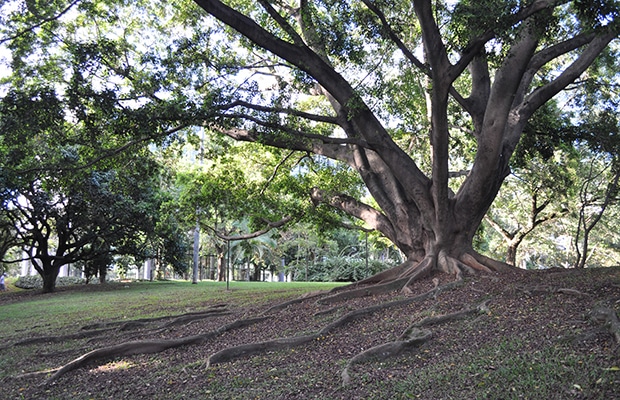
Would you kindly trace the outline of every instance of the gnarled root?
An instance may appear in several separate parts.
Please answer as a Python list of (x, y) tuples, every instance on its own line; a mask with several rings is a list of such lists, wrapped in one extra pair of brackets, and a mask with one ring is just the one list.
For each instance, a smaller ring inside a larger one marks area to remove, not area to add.
[(208, 358), (207, 367), (234, 359), (239, 357), (266, 352), (269, 351), (287, 349), (302, 345), (318, 338), (320, 334), (312, 334), (306, 335), (272, 340), (256, 343), (250, 343), (226, 348), (213, 354)]
[(418, 264), (418, 262), (413, 260), (407, 260), (399, 265), (384, 271), (378, 273), (365, 279), (343, 286), (333, 288), (330, 292), (333, 293), (344, 291), (349, 291), (359, 286), (373, 285), (391, 282), (407, 274), (407, 272), (415, 268)]
[(430, 254), (418, 262), (409, 260), (396, 267), (382, 272), (364, 280), (331, 291), (335, 293), (319, 300), (319, 304), (330, 304), (357, 298), (387, 293), (400, 290), (406, 294), (411, 294), (410, 285), (419, 280), (426, 277), (435, 272), (443, 272), (452, 275), (459, 281), (464, 275), (479, 272), (489, 273), (497, 271), (515, 270), (512, 266), (487, 258), (472, 251), (461, 254), (458, 258), (449, 254), (443, 249), (437, 254)]
[(113, 328), (103, 328), (105, 329), (100, 329), (88, 331), (84, 331), (71, 334), (54, 336), (43, 336), (24, 339), (13, 343), (13, 346), (23, 346), (36, 344), (41, 343), (49, 343), (62, 342), (68, 340), (80, 339), (87, 338), (100, 335), (115, 329)]
[(94, 350), (75, 359), (56, 370), (54, 374), (45, 381), (43, 385), (49, 385), (66, 373), (81, 367), (91, 362), (123, 356), (139, 354), (147, 354), (160, 352), (172, 348), (203, 343), (207, 340), (228, 331), (241, 328), (256, 323), (263, 321), (269, 317), (263, 316), (255, 318), (238, 320), (207, 333), (178, 339), (168, 340), (150, 340), (126, 342), (118, 345), (110, 346)]
[(117, 345), (94, 350), (79, 357), (66, 364), (60, 368), (44, 382), (44, 386), (50, 384), (63, 375), (72, 370), (79, 368), (88, 363), (96, 360), (113, 358), (113, 357), (137, 354), (146, 354), (160, 352), (167, 349), (185, 345), (198, 343), (204, 341), (203, 337), (197, 336), (176, 340), (155, 340), (136, 342), (128, 342)]
[(330, 334), (338, 328), (350, 322), (375, 312), (394, 307), (403, 306), (417, 301), (421, 301), (436, 295), (442, 291), (451, 289), (458, 286), (461, 282), (453, 282), (448, 284), (436, 287), (418, 296), (379, 304), (352, 311), (325, 326), (317, 332), (301, 336), (282, 338), (256, 343), (250, 343), (226, 348), (210, 356), (208, 360), (208, 366), (229, 361), (239, 357), (275, 350), (288, 349), (302, 345), (318, 338), (326, 336)]
[(316, 302), (320, 304), (331, 304), (356, 298), (377, 295), (401, 289), (403, 286), (409, 279), (408, 277), (398, 279), (380, 284), (371, 285), (367, 287), (362, 287), (347, 291), (340, 292), (323, 298)]
[(350, 384), (350, 377), (349, 370), (352, 365), (362, 363), (371, 360), (381, 360), (399, 355), (406, 351), (419, 346), (429, 340), (432, 336), (432, 331), (424, 329), (410, 329), (405, 337), (402, 337), (398, 340), (386, 343), (373, 347), (358, 354), (349, 360), (346, 366), (341, 373), (343, 386)]
[(432, 317), (428, 317), (417, 323), (413, 325), (408, 329), (414, 328), (418, 328), (424, 326), (435, 325), (448, 322), (462, 318), (473, 313), (488, 313), (489, 311), (487, 304), (491, 300), (486, 300), (476, 306), (452, 313)]
[(421, 345), (430, 339), (433, 336), (431, 331), (422, 327), (444, 323), (459, 319), (471, 314), (480, 312), (489, 313), (487, 305), (489, 299), (474, 307), (471, 307), (457, 312), (423, 319), (423, 320), (408, 327), (401, 335), (398, 340), (386, 343), (373, 347), (358, 354), (349, 360), (341, 375), (342, 377), (343, 386), (349, 385), (351, 379), (349, 371), (352, 365), (373, 360), (381, 360), (400, 355), (405, 351)]

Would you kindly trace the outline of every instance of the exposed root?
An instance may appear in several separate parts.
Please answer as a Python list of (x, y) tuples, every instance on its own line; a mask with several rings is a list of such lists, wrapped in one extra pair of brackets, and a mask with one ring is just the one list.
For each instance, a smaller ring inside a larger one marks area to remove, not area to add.
[(43, 376), (46, 376), (57, 371), (58, 371), (59, 368), (55, 368), (57, 369), (53, 369), (38, 371), (30, 372), (21, 374), (14, 377), (16, 379), (26, 379)]
[[(21, 340), (13, 343), (13, 346), (23, 346), (44, 343), (54, 343), (63, 342), (69, 340), (91, 338), (96, 338), (111, 331), (125, 331), (139, 329), (148, 326), (151, 322), (155, 322), (168, 319), (171, 319), (171, 316), (154, 318), (96, 324), (82, 327), (80, 332), (64, 335), (35, 337)], [(206, 311), (183, 314), (173, 318), (171, 321), (149, 332), (160, 331), (176, 325), (186, 324), (194, 321), (217, 316), (229, 315), (231, 313), (224, 309), (219, 309), (215, 308)], [(140, 335), (144, 335), (144, 330)]]
[(281, 310), (291, 305), (300, 303), (309, 299), (315, 298), (320, 296), (324, 294), (324, 291), (319, 291), (311, 294), (304, 295), (292, 300), (277, 304), (273, 306), (261, 313), (263, 315), (269, 314), (275, 311)]
[(430, 257), (427, 257), (419, 263), (415, 270), (411, 272), (409, 277), (402, 289), (407, 294), (411, 293), (411, 290), (407, 287), (414, 282), (430, 274), (434, 263), (434, 259)]
[[(230, 330), (239, 328), (259, 322), (269, 318), (268, 313), (308, 299), (322, 295), (318, 293), (308, 297), (304, 297), (285, 302), (272, 307), (256, 318), (238, 320), (208, 333), (176, 339), (164, 340), (135, 340), (112, 346), (100, 348), (89, 352), (60, 367), (45, 381), (44, 385), (49, 385), (68, 372), (82, 367), (87, 364), (111, 358), (139, 354), (156, 353), (172, 348), (203, 343), (209, 339)], [(262, 352), (299, 346), (331, 333), (339, 327), (364, 316), (387, 308), (401, 306), (435, 296), (443, 290), (447, 290), (460, 285), (460, 281), (439, 286), (437, 280), (434, 288), (421, 295), (385, 303), (350, 312), (325, 326), (315, 333), (295, 337), (281, 338), (269, 341), (241, 345), (227, 348), (215, 353), (209, 357), (208, 365), (224, 362), (234, 358)], [(365, 295), (370, 295), (383, 293), (401, 288), (407, 282), (411, 280), (411, 275), (386, 283), (335, 294), (324, 298), (321, 303), (330, 303), (360, 296), (361, 291)], [(221, 309), (213, 309), (205, 312), (186, 314), (177, 317), (162, 326), (159, 330), (172, 326), (207, 317), (225, 314), (229, 310)], [(402, 339), (400, 344), (394, 345), (392, 351), (401, 350), (410, 345), (407, 339)], [(131, 323), (116, 326), (121, 329), (130, 329)], [(131, 321), (140, 325), (154, 320)], [(81, 332), (80, 335), (90, 334), (90, 332)], [(104, 329), (113, 329), (110, 325)], [(422, 273), (416, 271), (417, 276)]]
[(208, 315), (214, 313), (216, 314), (225, 312), (224, 309), (228, 306), (225, 304), (217, 304), (204, 311), (186, 313), (174, 316), (165, 316), (150, 318), (145, 318), (128, 321), (115, 321), (102, 323), (98, 323), (81, 327), (81, 330), (88, 330), (121, 326), (120, 330), (124, 330), (131, 329), (132, 326), (136, 327), (140, 327), (150, 323), (173, 319), (182, 319), (189, 316), (193, 316)]
[(389, 302), (367, 307), (352, 311), (325, 326), (319, 331), (319, 335), (326, 335), (332, 332), (338, 328), (350, 322), (370, 314), (376, 312), (389, 308), (403, 306), (416, 301), (421, 301), (428, 298), (434, 294), (434, 290), (431, 291), (417, 297)]
[(401, 289), (408, 280), (410, 278), (406, 277), (385, 283), (373, 285), (334, 294), (323, 298), (316, 302), (320, 304), (331, 304), (356, 298), (382, 294)]
[(487, 304), (491, 300), (485, 300), (485, 301), (476, 306), (472, 307), (456, 312), (432, 317), (428, 317), (417, 323), (412, 325), (409, 329), (415, 328), (419, 328), (424, 326), (435, 325), (452, 321), (463, 318), (471, 314), (476, 313), (488, 313), (489, 311)]
[(198, 320), (202, 320), (207, 318), (223, 316), (232, 314), (227, 310), (213, 310), (207, 312), (201, 313), (191, 314), (180, 316), (165, 324), (158, 329), (166, 329), (175, 326), (187, 324)]
[(589, 295), (586, 293), (581, 292), (577, 290), (568, 288), (560, 288), (555, 291), (558, 293), (564, 294), (577, 296), (580, 297), (585, 297)]
[(360, 286), (387, 283), (399, 278), (407, 275), (407, 271), (414, 269), (418, 263), (412, 260), (407, 260), (399, 265), (384, 271), (378, 273), (370, 277), (353, 283), (349, 285), (336, 287), (330, 290), (330, 293), (334, 293), (346, 290), (350, 290)]
[(456, 280), (461, 280), (464, 275), (480, 272), (490, 273), (494, 271), (514, 270), (512, 266), (487, 258), (476, 253), (464, 253), (458, 258), (452, 256), (442, 249), (438, 254), (430, 254), (418, 262), (409, 260), (394, 268), (380, 273), (359, 282), (332, 290), (333, 294), (319, 300), (319, 304), (331, 304), (356, 298), (387, 293), (393, 291), (401, 290), (405, 294), (411, 294), (410, 285), (438, 271), (447, 273), (454, 276)]
[(80, 339), (87, 338), (100, 335), (115, 329), (113, 328), (105, 328), (96, 330), (79, 332), (71, 334), (54, 336), (47, 336), (35, 337), (21, 340), (14, 343), (13, 342), (13, 346), (23, 346), (36, 344), (43, 343), (52, 343), (63, 342), (69, 340)]
[(350, 384), (350, 377), (349, 370), (351, 366), (372, 360), (381, 360), (399, 355), (406, 351), (419, 346), (429, 340), (432, 336), (432, 331), (424, 329), (413, 329), (408, 332), (407, 336), (395, 341), (386, 343), (373, 347), (358, 354), (349, 360), (346, 366), (341, 373), (343, 386)]
[(607, 328), (608, 332), (612, 335), (616, 344), (620, 345), (620, 321), (617, 314), (613, 309), (605, 307), (599, 307), (592, 310), (590, 314), (591, 319)]
[(278, 339), (256, 343), (250, 343), (226, 348), (215, 353), (210, 356), (207, 361), (207, 367), (220, 363), (229, 361), (236, 358), (269, 351), (287, 349), (299, 346), (316, 339), (321, 336), (315, 333), (314, 334)]
[(44, 385), (48, 385), (52, 383), (60, 377), (68, 372), (95, 361), (137, 354), (145, 354), (161, 352), (167, 349), (202, 343), (211, 338), (231, 330), (240, 328), (263, 321), (269, 317), (263, 316), (257, 318), (238, 320), (207, 333), (178, 339), (168, 340), (153, 340), (133, 341), (94, 350), (75, 359), (61, 367), (49, 378), (45, 381)]
[(331, 314), (343, 308), (341, 307), (343, 306), (334, 306), (334, 307), (324, 310), (316, 312), (313, 316), (316, 317), (327, 315)]
[(548, 285), (534, 285), (532, 286), (521, 286), (516, 288), (526, 294), (526, 295), (531, 296), (543, 294), (551, 294), (556, 293), (576, 296), (581, 297), (585, 297), (589, 295), (574, 289), (568, 288), (554, 288)]
[(476, 252), (469, 254), (476, 259), (480, 263), (486, 266), (495, 272), (513, 272), (517, 271), (522, 272), (524, 271), (519, 268), (515, 267), (511, 265), (488, 257), (483, 255)]
[(293, 337), (282, 338), (256, 343), (250, 343), (237, 346), (233, 346), (222, 350), (209, 357), (208, 362), (209, 366), (229, 361), (242, 356), (263, 353), (268, 351), (277, 350), (288, 349), (299, 346), (321, 337), (328, 335), (340, 327), (350, 322), (375, 312), (394, 307), (406, 305), (417, 301), (421, 301), (436, 295), (442, 291), (451, 289), (460, 285), (460, 282), (453, 282), (442, 286), (438, 286), (416, 297), (388, 302), (352, 311), (325, 326), (317, 332), (311, 334)]
[(103, 359), (107, 359), (115, 357), (137, 354), (143, 354), (156, 353), (171, 348), (179, 347), (184, 345), (200, 343), (207, 340), (200, 335), (176, 340), (155, 340), (136, 342), (128, 342), (117, 345), (94, 350), (81, 356), (66, 364), (60, 368), (44, 382), (44, 385), (49, 385), (57, 379), (68, 372), (81, 367), (90, 362)]
[(487, 305), (489, 299), (478, 305), (458, 312), (432, 317), (426, 318), (421, 321), (410, 326), (406, 329), (396, 341), (386, 343), (373, 347), (358, 354), (349, 360), (341, 375), (343, 386), (349, 385), (351, 379), (349, 371), (352, 365), (374, 360), (381, 360), (400, 355), (405, 351), (420, 346), (432, 337), (431, 331), (422, 327), (444, 323), (462, 318), (473, 313), (477, 313), (481, 312), (488, 313), (489, 311)]
[(475, 257), (468, 253), (464, 253), (460, 258), (460, 261), (472, 268), (476, 270), (490, 273), (492, 271), (490, 268), (483, 264), (478, 261)]

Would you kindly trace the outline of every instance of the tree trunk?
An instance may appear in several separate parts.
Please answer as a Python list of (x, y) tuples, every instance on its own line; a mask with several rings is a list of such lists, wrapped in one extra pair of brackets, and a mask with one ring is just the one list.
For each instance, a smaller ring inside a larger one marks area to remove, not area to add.
[(107, 271), (107, 265), (103, 265), (103, 264), (99, 266), (99, 282), (100, 284), (104, 284), (106, 283)]
[(518, 243), (514, 244), (510, 244), (507, 249), (506, 256), (506, 263), (515, 266), (516, 260), (516, 256), (518, 247)]
[(222, 282), (228, 280), (226, 279), (227, 271), (227, 265), (225, 255), (225, 253), (219, 252), (218, 253), (218, 281)]
[(55, 291), (56, 285), (56, 281), (60, 271), (60, 266), (55, 266), (51, 263), (48, 265), (43, 265), (42, 271), (39, 271), (43, 281), (43, 293), (51, 293)]

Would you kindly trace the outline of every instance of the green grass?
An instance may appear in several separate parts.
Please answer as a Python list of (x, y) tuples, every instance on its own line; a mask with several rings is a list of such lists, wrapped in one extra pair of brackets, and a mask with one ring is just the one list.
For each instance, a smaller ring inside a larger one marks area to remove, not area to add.
[[(28, 338), (66, 333), (74, 333), (84, 326), (103, 321), (114, 321), (156, 317), (166, 315), (172, 315), (201, 310), (216, 304), (227, 304), (234, 307), (263, 304), (269, 302), (297, 296), (303, 293), (320, 290), (328, 290), (339, 284), (329, 283), (285, 282), (230, 282), (228, 291), (225, 282), (202, 281), (197, 284), (183, 281), (156, 281), (154, 282), (134, 282), (109, 284), (107, 287), (75, 288), (79, 290), (63, 290), (50, 294), (30, 294), (0, 305), (0, 347)], [(28, 371), (49, 369), (53, 365), (47, 365), (45, 357), (41, 357), (35, 353), (46, 347), (28, 346), (10, 346), (0, 351), (0, 379), (12, 376), (22, 365), (21, 360), (34, 360), (28, 367)], [(54, 351), (61, 351), (65, 348), (88, 347), (87, 339), (83, 339), (54, 344)], [(17, 290), (12, 286), (9, 292), (0, 293), (0, 297), (14, 295)]]
[(195, 285), (185, 281), (155, 281), (153, 282), (134, 282), (114, 284), (111, 290), (79, 291), (61, 291), (51, 294), (26, 297), (20, 301), (2, 305), (0, 309), (0, 341), (16, 337), (16, 332), (28, 331), (28, 336), (47, 335), (51, 330), (57, 334), (59, 329), (72, 329), (100, 321), (147, 318), (200, 310), (209, 305), (224, 303), (242, 306), (253, 304), (258, 296), (263, 303), (311, 291), (330, 289), (339, 284), (329, 283), (299, 282), (231, 282), (227, 291), (225, 282), (202, 281)]
[[(156, 399), (202, 398), (207, 399), (315, 399), (338, 400), (357, 398), (372, 399), (615, 399), (620, 391), (620, 373), (616, 348), (596, 325), (583, 323), (584, 314), (565, 314), (573, 323), (550, 318), (563, 310), (561, 301), (577, 306), (596, 299), (566, 297), (555, 295), (519, 298), (509, 289), (494, 297), (493, 314), (454, 321), (436, 330), (437, 336), (420, 348), (395, 358), (355, 365), (351, 371), (352, 386), (342, 387), (340, 373), (353, 354), (335, 347), (327, 360), (319, 347), (310, 346), (261, 354), (206, 368), (206, 358), (194, 358), (191, 349), (110, 360), (109, 368), (119, 371), (129, 370), (137, 379), (122, 390), (135, 391), (153, 382), (165, 382)], [(186, 281), (122, 283), (82, 290), (61, 290), (53, 294), (39, 294), (3, 301), (4, 293), (0, 293), (0, 346), (28, 337), (76, 332), (80, 327), (102, 321), (115, 321), (172, 315), (201, 310), (216, 304), (227, 304), (231, 309), (253, 307), (260, 313), (267, 303), (277, 303), (307, 292), (330, 289), (338, 284), (297, 282), (291, 283), (231, 282), (229, 291), (225, 283), (205, 281), (194, 285)], [(80, 354), (93, 348), (88, 338), (50, 344), (4, 347), (0, 353), (0, 382), (8, 383), (21, 372), (40, 371), (59, 366), (70, 357), (45, 358), (46, 352), (72, 350), (71, 354)], [(47, 398), (103, 399), (111, 397), (116, 387), (103, 387), (104, 393), (92, 394), (81, 381), (73, 388), (68, 377), (63, 386), (51, 388)], [(430, 307), (417, 309), (401, 317), (418, 321), (441, 310), (442, 303), (431, 303)], [(16, 380), (4, 387), (12, 396), (29, 390), (44, 378), (40, 377), (26, 384)], [(385, 333), (358, 321), (358, 328), (385, 338), (394, 337), (389, 327), (393, 322), (390, 315)], [(337, 315), (317, 317), (326, 323)], [(532, 318), (539, 314), (549, 316), (549, 320)], [(346, 338), (354, 337), (357, 331), (346, 331)], [(303, 333), (297, 331), (283, 332), (284, 336)], [(346, 343), (344, 338), (335, 338), (335, 343)], [(291, 356), (292, 351), (303, 353), (301, 357)], [(586, 332), (583, 340), (571, 340)], [(179, 385), (188, 380), (188, 387)], [(107, 371), (112, 380), (115, 373)]]

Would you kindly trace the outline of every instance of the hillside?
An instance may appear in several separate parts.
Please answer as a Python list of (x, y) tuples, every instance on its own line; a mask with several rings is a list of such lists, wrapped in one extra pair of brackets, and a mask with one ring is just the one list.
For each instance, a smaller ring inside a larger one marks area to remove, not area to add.
[[(196, 309), (175, 309), (172, 302), (160, 302), (162, 318), (107, 320), (102, 315), (97, 325), (53, 329), (45, 339), (30, 321), (23, 321), (23, 330), (4, 338), (0, 369), (10, 368), (0, 382), (3, 398), (12, 399), (323, 399), (522, 399), (620, 399), (620, 330), (617, 319), (620, 309), (620, 268), (576, 270), (553, 270), (467, 277), (461, 284), (454, 284), (450, 275), (419, 281), (408, 294), (395, 293), (330, 302), (326, 293), (311, 293), (300, 301), (297, 296), (274, 300), (268, 291), (242, 302), (234, 300), (243, 290), (234, 291), (222, 299), (196, 303)], [(0, 320), (3, 306), (49, 298), (33, 293), (0, 295)], [(75, 363), (54, 378), (54, 370), (93, 350), (98, 350), (86, 364)], [(122, 285), (95, 290), (117, 290), (122, 296)], [(260, 342), (260, 346), (235, 347)], [(93, 290), (83, 287), (70, 290)]]

